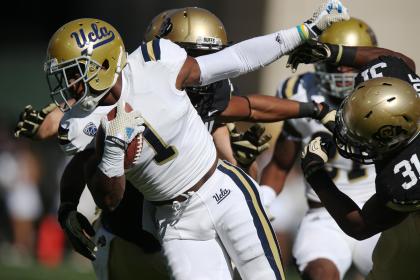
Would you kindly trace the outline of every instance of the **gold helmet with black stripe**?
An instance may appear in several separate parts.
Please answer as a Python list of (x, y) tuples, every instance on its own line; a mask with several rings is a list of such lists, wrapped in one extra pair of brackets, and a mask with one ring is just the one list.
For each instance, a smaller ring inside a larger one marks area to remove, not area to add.
[[(369, 47), (377, 46), (377, 40), (375, 35), (371, 28), (362, 20), (352, 17), (351, 20), (334, 23), (326, 30), (322, 34), (319, 39), (321, 42), (326, 43), (354, 47), (370, 46)], [(325, 63), (322, 63), (315, 65), (316, 72), (319, 76), (321, 80), (321, 88), (324, 94), (332, 96), (339, 99), (345, 98), (354, 88), (354, 81), (357, 71), (349, 67), (338, 66)]]
[(343, 157), (350, 158), (359, 162), (366, 164), (372, 163), (385, 157), (405, 146), (413, 140), (419, 134), (420, 114), (420, 97), (409, 83), (396, 78), (385, 77), (387, 78), (376, 78), (365, 82), (359, 85), (342, 103), (337, 111), (336, 122), (336, 126), (334, 136), (338, 150)]
[(228, 39), (224, 25), (218, 17), (206, 9), (195, 7), (187, 7), (178, 9), (164, 11), (154, 18), (147, 29), (144, 40), (148, 41), (154, 38), (164, 38), (176, 43), (185, 49), (190, 56), (197, 56), (221, 50), (228, 45)]

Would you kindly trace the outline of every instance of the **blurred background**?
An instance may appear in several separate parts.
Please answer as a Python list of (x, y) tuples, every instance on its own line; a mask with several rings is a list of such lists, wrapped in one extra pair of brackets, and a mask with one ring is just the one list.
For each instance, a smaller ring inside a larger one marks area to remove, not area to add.
[[(223, 21), (230, 40), (234, 42), (294, 26), (309, 18), (320, 1), (310, 0), (271, 0), (249, 1), (240, 0), (218, 1), (211, 0), (183, 1), (160, 1), (154, 0), (132, 1), (125, 0), (113, 1), (29, 1), (15, 0), (9, 9), (3, 11), (0, 21), (2, 25), (0, 60), (1, 97), (0, 110), (0, 279), (75, 279), (94, 279), (89, 263), (72, 254), (56, 221), (59, 179), (66, 160), (55, 140), (40, 142), (12, 139), (12, 132), (20, 111), (28, 104), (40, 108), (50, 102), (43, 66), (47, 44), (50, 37), (62, 24), (79, 17), (99, 17), (115, 26), (125, 40), (126, 49), (130, 52), (136, 49), (141, 42), (146, 27), (153, 17), (163, 10), (191, 6), (203, 7), (213, 12)], [(376, 33), (380, 46), (401, 52), (414, 59), (415, 63), (420, 63), (419, 38), (415, 32), (420, 23), (420, 19), (417, 14), (420, 9), (420, 2), (415, 0), (388, 1), (371, 0), (367, 1), (344, 1), (352, 15), (367, 22)], [(259, 93), (273, 95), (280, 81), (292, 74), (285, 66), (285, 58), (262, 70), (234, 80), (241, 94)], [(288, 207), (299, 215), (304, 214), (305, 206), (297, 197), (302, 197), (303, 187), (296, 170), (287, 187), (297, 198)], [(269, 126), (269, 130), (276, 136), (281, 126), (278, 122)], [(261, 166), (270, 157), (269, 153), (259, 161)], [(311, 66), (300, 67), (299, 72), (312, 70)], [(295, 269), (289, 268), (289, 273), (294, 274)]]

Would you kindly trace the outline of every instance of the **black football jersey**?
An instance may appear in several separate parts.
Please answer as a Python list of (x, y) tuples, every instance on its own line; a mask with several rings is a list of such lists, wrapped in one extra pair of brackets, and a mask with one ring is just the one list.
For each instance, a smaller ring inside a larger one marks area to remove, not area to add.
[(380, 161), (375, 164), (377, 174), (376, 179), (376, 192), (379, 198), (385, 201), (388, 206), (399, 211), (413, 211), (420, 210), (420, 153), (419, 149), (420, 141), (420, 136), (417, 136), (414, 140), (403, 149), (396, 152), (392, 155)]
[(186, 90), (192, 104), (197, 111), (202, 120), (210, 132), (212, 132), (215, 125), (215, 118), (225, 110), (230, 100), (233, 91), (233, 87), (230, 80), (226, 79), (218, 82), (216, 82), (204, 87), (192, 88), (187, 88)]
[(414, 72), (410, 68), (402, 59), (396, 57), (390, 56), (380, 56), (380, 57), (370, 62), (364, 67), (360, 71), (355, 80), (355, 87), (361, 83), (368, 80), (375, 78), (384, 77), (392, 77), (401, 79), (411, 84), (418, 93), (420, 92), (420, 77)]

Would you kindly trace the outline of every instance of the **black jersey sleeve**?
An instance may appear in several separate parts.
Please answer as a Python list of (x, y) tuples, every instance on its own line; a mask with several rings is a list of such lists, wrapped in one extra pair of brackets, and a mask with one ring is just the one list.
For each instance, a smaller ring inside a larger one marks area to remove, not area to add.
[(360, 71), (355, 80), (356, 87), (361, 83), (374, 78), (385, 77), (391, 77), (401, 79), (413, 85), (413, 86), (417, 92), (420, 92), (420, 79), (403, 60), (397, 57), (391, 56), (380, 56), (379, 58), (375, 59), (370, 62), (364, 67)]
[(375, 164), (377, 174), (376, 179), (376, 192), (380, 198), (387, 201), (387, 205), (394, 210), (408, 212), (420, 210), (420, 153), (419, 148), (420, 140), (420, 136), (416, 136), (418, 137), (402, 150), (399, 151), (385, 159)]

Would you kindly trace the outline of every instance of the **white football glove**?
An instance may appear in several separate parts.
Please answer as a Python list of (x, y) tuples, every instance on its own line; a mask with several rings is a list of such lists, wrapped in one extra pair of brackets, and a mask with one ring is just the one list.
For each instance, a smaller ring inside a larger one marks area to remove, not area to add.
[(349, 20), (350, 18), (347, 8), (338, 0), (327, 0), (317, 8), (312, 17), (304, 23), (310, 32), (310, 38), (316, 38), (334, 22), (339, 22), (345, 20)]
[(144, 120), (140, 112), (134, 110), (130, 112), (125, 112), (125, 101), (119, 101), (117, 105), (117, 110), (116, 117), (110, 121), (104, 116), (101, 120), (101, 125), (104, 130), (105, 134), (105, 145), (108, 143), (118, 145), (121, 149), (125, 150), (127, 146), (138, 134), (143, 132), (145, 128), (144, 125)]
[(124, 160), (125, 150), (130, 142), (134, 140), (136, 136), (144, 131), (144, 120), (142, 117), (140, 112), (134, 110), (130, 112), (125, 112), (125, 101), (118, 101), (117, 108), (116, 117), (110, 121), (105, 116), (101, 120), (101, 125), (105, 133), (105, 139), (103, 156), (98, 168), (106, 175), (110, 178), (112, 177), (121, 176), (124, 174)]

